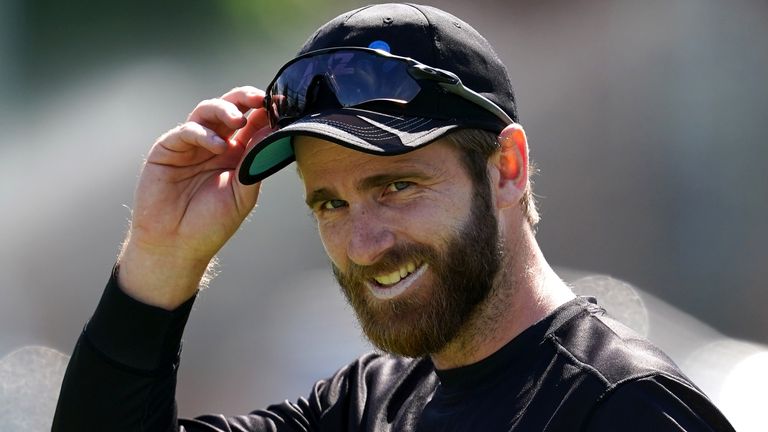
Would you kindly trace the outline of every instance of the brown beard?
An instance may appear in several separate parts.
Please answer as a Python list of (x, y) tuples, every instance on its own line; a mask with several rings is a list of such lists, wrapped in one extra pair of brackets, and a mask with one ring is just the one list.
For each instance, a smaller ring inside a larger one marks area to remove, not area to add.
[[(419, 357), (439, 352), (460, 333), (491, 293), (503, 259), (497, 220), (492, 210), (490, 191), (477, 190), (472, 202), (469, 218), (457, 233), (453, 233), (443, 241), (440, 248), (423, 244), (410, 244), (398, 245), (386, 253), (376, 264), (369, 266), (351, 265), (347, 272), (342, 273), (340, 269), (332, 264), (333, 272), (349, 303), (355, 311), (363, 331), (369, 340), (381, 350), (406, 357)], [(373, 276), (392, 272), (408, 262), (415, 262), (417, 266), (427, 264), (432, 277), (432, 285), (417, 287), (416, 291), (387, 300), (375, 299), (369, 291), (365, 283), (373, 283)]]

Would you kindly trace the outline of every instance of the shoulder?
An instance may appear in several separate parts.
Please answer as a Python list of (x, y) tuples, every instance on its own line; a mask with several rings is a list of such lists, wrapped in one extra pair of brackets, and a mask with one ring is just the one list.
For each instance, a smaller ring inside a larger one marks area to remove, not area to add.
[(570, 358), (571, 362), (600, 379), (609, 388), (627, 380), (662, 374), (687, 382), (688, 380), (673, 361), (662, 351), (646, 339), (624, 325), (608, 316), (605, 311), (590, 299), (583, 299), (581, 311), (551, 331), (547, 336), (555, 345), (560, 354)]
[(713, 431), (732, 432), (733, 428), (719, 410), (703, 395), (688, 383), (665, 375), (656, 375), (626, 381), (612, 388), (595, 408), (591, 416), (587, 430), (594, 431), (646, 431), (650, 430), (659, 431)]
[(596, 303), (584, 300), (582, 311), (560, 325), (548, 335), (561, 356), (567, 358), (569, 363), (602, 384), (602, 391), (598, 392), (589, 421), (590, 426), (587, 430), (619, 430), (630, 431), (639, 430), (733, 431), (732, 427), (702, 391), (695, 386), (666, 354), (643, 337), (607, 315)]
[[(429, 379), (431, 362), (424, 360), (405, 359), (378, 353), (370, 353), (362, 356), (340, 369), (329, 378), (316, 382), (308, 396), (268, 406), (264, 409), (253, 411), (247, 415), (228, 418), (220, 415), (204, 416), (180, 422), (189, 430), (331, 430), (335, 431), (354, 430), (376, 430), (376, 423), (384, 411), (398, 401), (397, 396), (403, 394), (400, 388), (417, 386)], [(421, 399), (426, 397), (422, 394), (418, 394)]]

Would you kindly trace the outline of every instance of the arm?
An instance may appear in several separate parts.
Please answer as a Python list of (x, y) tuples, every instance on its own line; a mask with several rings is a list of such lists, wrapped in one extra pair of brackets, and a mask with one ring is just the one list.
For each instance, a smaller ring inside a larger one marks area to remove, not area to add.
[(248, 147), (270, 132), (263, 107), (263, 93), (252, 87), (235, 88), (220, 98), (201, 102), (189, 116), (187, 122), (171, 130), (159, 138), (150, 151), (137, 185), (130, 229), (113, 276), (95, 313), (77, 343), (65, 377), (54, 420), (53, 431), (123, 430), (140, 431), (169, 431), (177, 429), (175, 418), (175, 383), (181, 334), (195, 295), (207, 268), (216, 253), (235, 232), (256, 203), (260, 185), (244, 186), (236, 181), (236, 170)]
[[(187, 122), (162, 135), (151, 149), (137, 185), (130, 229), (119, 259), (119, 284), (126, 293), (141, 302), (172, 311), (195, 294), (207, 268), (214, 256), (239, 227), (256, 203), (260, 185), (244, 186), (237, 181), (236, 171), (248, 147), (270, 133), (266, 111), (262, 108), (263, 92), (251, 87), (235, 88), (220, 98), (202, 101), (189, 116)], [(243, 113), (253, 108), (247, 119)]]
[(83, 331), (73, 352), (63, 383), (52, 427), (52, 431), (78, 431), (101, 430), (126, 431), (173, 431), (176, 425), (175, 388), (176, 371), (178, 367), (181, 336), (194, 299), (188, 301), (172, 312), (139, 302), (124, 294), (117, 284), (116, 274), (114, 271), (95, 312)]
[[(178, 369), (182, 333), (194, 301), (194, 297), (171, 312), (136, 301), (122, 292), (117, 283), (117, 272), (113, 272), (96, 311), (80, 337), (67, 370), (51, 431), (177, 431), (187, 432), (306, 431), (317, 427), (322, 413), (337, 400), (329, 395), (344, 394), (345, 373), (340, 372), (332, 380), (317, 382), (308, 399), (301, 398), (295, 402), (284, 402), (244, 416), (228, 417), (220, 415), (207, 415), (192, 419), (177, 419), (175, 400), (176, 373)], [(340, 424), (344, 420), (332, 415), (330, 420)], [(329, 393), (330, 386), (337, 390)]]

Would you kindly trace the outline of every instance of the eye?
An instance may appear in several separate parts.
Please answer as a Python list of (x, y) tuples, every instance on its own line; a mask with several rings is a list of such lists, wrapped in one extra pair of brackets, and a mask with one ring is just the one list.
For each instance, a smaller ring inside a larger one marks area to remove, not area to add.
[(387, 185), (386, 190), (388, 192), (396, 192), (404, 190), (413, 185), (413, 183), (406, 181), (397, 181), (391, 183)]
[(328, 200), (321, 203), (319, 207), (320, 210), (334, 210), (346, 206), (346, 202), (342, 200), (336, 199), (331, 199), (333, 200)]

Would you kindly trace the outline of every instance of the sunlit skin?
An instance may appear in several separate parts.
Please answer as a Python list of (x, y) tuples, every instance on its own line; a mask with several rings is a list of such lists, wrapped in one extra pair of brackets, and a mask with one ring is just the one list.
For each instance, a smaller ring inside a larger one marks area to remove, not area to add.
[(344, 271), (351, 262), (361, 265), (374, 265), (381, 255), (398, 242), (433, 243), (466, 221), (473, 185), (455, 155), (456, 151), (444, 143), (437, 143), (421, 150), (404, 155), (388, 157), (376, 157), (313, 138), (299, 137), (295, 145), (298, 162), (305, 185), (308, 205), (317, 219), (319, 232), (329, 256), (335, 265)]
[[(478, 201), (467, 175), (453, 176), (456, 150), (440, 142), (441, 149), (420, 151), (410, 157), (402, 156), (377, 164), (379, 158), (362, 160), (359, 168), (366, 174), (356, 179), (342, 172), (342, 178), (352, 180), (349, 189), (323, 186), (307, 191), (307, 202), (317, 219), (321, 235), (329, 240), (326, 246), (333, 262), (335, 274), (343, 292), (354, 309), (362, 329), (371, 342), (385, 351), (411, 357), (420, 357), (439, 350), (450, 341), (493, 286), (492, 277), (497, 271), (499, 262), (497, 248), (487, 246), (497, 244), (497, 221), (488, 217), (489, 199)], [(328, 172), (325, 168), (336, 165), (336, 154), (328, 160), (321, 156), (313, 158), (311, 149), (306, 159), (312, 167), (323, 167), (310, 173), (324, 181)], [(336, 254), (341, 249), (347, 254)]]
[(120, 285), (125, 292), (140, 301), (172, 311), (196, 293), (209, 262), (228, 239), (232, 236), (256, 203), (260, 185), (244, 186), (237, 181), (235, 172), (247, 149), (271, 131), (263, 104), (263, 92), (253, 87), (237, 87), (218, 98), (203, 101), (189, 114), (187, 121), (159, 137), (149, 152), (136, 189), (130, 229), (118, 261)]
[[(206, 266), (247, 216), (257, 201), (259, 185), (242, 186), (234, 174), (246, 151), (271, 131), (263, 104), (263, 92), (252, 87), (235, 88), (219, 98), (201, 102), (188, 117), (187, 122), (161, 136), (150, 151), (137, 186), (130, 230), (118, 261), (120, 286), (127, 294), (145, 303), (172, 311), (196, 293)], [(414, 242), (439, 248), (467, 220), (473, 185), (457, 159), (457, 152), (445, 143), (437, 142), (402, 156), (382, 157), (356, 152), (322, 140), (298, 136), (295, 141), (298, 163), (306, 187), (308, 200), (317, 215), (319, 232), (330, 258), (342, 270), (354, 263), (373, 266), (388, 249), (405, 242)], [(527, 143), (521, 126), (512, 124), (500, 134), (501, 151), (488, 162), (493, 206), (504, 248), (504, 272), (497, 275), (496, 288), (484, 306), (446, 347), (430, 356), (439, 369), (471, 364), (488, 356), (525, 329), (574, 296), (545, 262), (519, 204), (527, 182)], [(397, 296), (432, 296), (430, 267), (414, 273), (410, 284)], [(383, 288), (378, 294), (394, 293)]]
[[(473, 184), (459, 159), (459, 152), (446, 141), (439, 141), (405, 155), (381, 157), (350, 150), (333, 143), (310, 137), (299, 137), (294, 140), (297, 162), (305, 187), (307, 203), (317, 219), (319, 232), (329, 258), (343, 272), (353, 264), (372, 266), (389, 250), (399, 244), (415, 243), (440, 247), (446, 236), (456, 232), (467, 219), (473, 192)], [(494, 203), (506, 251), (505, 273), (498, 276), (498, 288), (483, 308), (456, 338), (439, 353), (432, 353), (433, 362), (441, 369), (473, 363), (496, 351), (513, 337), (573, 296), (555, 275), (543, 259), (519, 206), (519, 199), (526, 184), (519, 171), (513, 172), (502, 161), (512, 158), (518, 167), (523, 157), (513, 155), (520, 149), (527, 150), (523, 142), (521, 147), (515, 145), (489, 162)], [(432, 287), (430, 268), (409, 276), (407, 288), (398, 296), (430, 296)], [(376, 302), (375, 292), (369, 293)]]

